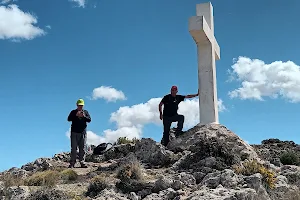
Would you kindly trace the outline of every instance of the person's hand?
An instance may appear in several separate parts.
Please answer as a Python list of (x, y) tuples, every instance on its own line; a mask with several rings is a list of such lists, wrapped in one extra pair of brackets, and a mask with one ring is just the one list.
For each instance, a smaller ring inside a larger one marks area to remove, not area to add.
[(81, 111), (79, 115), (79, 117), (83, 117), (84, 115), (82, 111)]
[(77, 111), (76, 116), (79, 117), (80, 115), (80, 111)]
[(162, 113), (160, 113), (160, 120), (164, 119), (163, 118)]

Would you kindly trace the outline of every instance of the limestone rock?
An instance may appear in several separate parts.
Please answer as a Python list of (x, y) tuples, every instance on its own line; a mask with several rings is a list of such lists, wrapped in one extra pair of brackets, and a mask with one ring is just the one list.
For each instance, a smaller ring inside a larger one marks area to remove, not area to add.
[(1, 197), (5, 196), (5, 190), (4, 192), (5, 188), (5, 185), (3, 181), (0, 181), (0, 200), (1, 198)]
[(178, 197), (178, 193), (174, 190), (175, 189), (169, 188), (168, 189), (160, 191), (159, 193), (153, 193), (149, 195), (148, 195), (142, 200), (167, 200), (174, 199), (177, 195)]
[(258, 196), (254, 189), (247, 188), (238, 190), (225, 188), (221, 186), (214, 189), (210, 189), (206, 187), (203, 187), (199, 190), (194, 192), (187, 197), (186, 200), (250, 200), (248, 199), (255, 200), (268, 200), (270, 199), (265, 199)]
[(160, 144), (149, 138), (145, 138), (141, 140), (136, 142), (135, 149), (135, 154), (139, 160), (140, 160), (153, 166), (168, 166), (168, 165), (173, 163), (177, 160), (180, 159), (171, 151), (167, 150)]
[(117, 192), (112, 189), (105, 189), (97, 196), (96, 200), (106, 200), (110, 199), (119, 200), (128, 200), (127, 196), (124, 194), (117, 193)]
[(282, 166), (281, 169), (281, 173), (279, 173), (287, 178), (287, 183), (299, 186), (300, 188), (300, 167), (291, 165), (285, 165), (287, 166)]
[(187, 155), (185, 159), (178, 163), (181, 168), (186, 169), (193, 169), (198, 172), (203, 167), (214, 168), (212, 169), (222, 170), (230, 167), (230, 166), (246, 159), (259, 159), (256, 153), (252, 147), (235, 134), (227, 129), (225, 126), (214, 124), (207, 125), (198, 125), (193, 128), (189, 130), (177, 139), (170, 142), (168, 146), (169, 149), (176, 152), (186, 150), (193, 152)]
[(263, 140), (260, 145), (251, 145), (255, 150), (260, 157), (265, 160), (270, 162), (275, 165), (275, 166), (280, 167), (283, 165), (280, 160), (280, 156), (283, 155), (281, 154), (287, 151), (291, 151), (299, 154), (300, 156), (300, 145), (296, 144), (292, 141), (280, 141), (282, 140), (271, 138), (273, 139)]
[(125, 144), (117, 145), (107, 150), (103, 155), (105, 160), (118, 159), (124, 157), (131, 152), (134, 152), (135, 146), (135, 144), (129, 143), (127, 144)]
[(27, 171), (43, 171), (51, 169), (53, 165), (50, 163), (51, 159), (52, 158), (39, 158), (37, 159), (33, 162), (31, 162), (27, 164), (22, 166), (21, 169), (23, 169)]
[(5, 176), (10, 176), (11, 178), (18, 179), (26, 179), (24, 178), (28, 177), (28, 171), (24, 170), (25, 169), (21, 169), (14, 167), (12, 168), (11, 168), (8, 170), (1, 173), (1, 176), (5, 178)]
[(11, 186), (13, 187), (9, 187), (6, 189), (6, 193), (5, 198), (7, 198), (11, 200), (24, 200), (29, 196), (30, 192), (29, 187), (25, 186)]
[(56, 189), (41, 189), (34, 192), (27, 196), (26, 200), (46, 199), (49, 200), (71, 200), (71, 199), (68, 195), (68, 194), (60, 190)]

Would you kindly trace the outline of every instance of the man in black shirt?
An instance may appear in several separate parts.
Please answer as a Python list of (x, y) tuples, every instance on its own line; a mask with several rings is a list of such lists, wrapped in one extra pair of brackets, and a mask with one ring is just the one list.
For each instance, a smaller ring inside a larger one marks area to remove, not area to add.
[[(164, 132), (163, 131), (162, 145), (167, 146), (169, 142), (169, 137), (170, 127), (172, 123), (173, 122), (177, 122), (177, 125), (176, 136), (180, 135), (182, 132), (184, 121), (184, 116), (177, 113), (178, 109), (178, 106), (180, 102), (184, 101), (185, 98), (191, 98), (195, 97), (199, 95), (199, 89), (197, 94), (185, 95), (177, 95), (178, 90), (176, 86), (172, 86), (170, 94), (164, 96), (159, 105), (160, 119), (163, 120)], [(164, 105), (164, 109), (162, 114), (162, 105)]]
[(70, 137), (71, 143), (71, 155), (70, 164), (69, 168), (73, 168), (76, 162), (77, 152), (77, 146), (79, 149), (79, 159), (81, 166), (81, 167), (85, 168), (87, 167), (84, 162), (85, 160), (85, 155), (86, 139), (87, 135), (86, 131), (87, 123), (91, 122), (91, 118), (88, 111), (83, 109), (84, 104), (84, 100), (80, 98), (77, 102), (77, 109), (71, 111), (68, 117), (68, 122), (72, 122), (71, 127), (71, 133)]

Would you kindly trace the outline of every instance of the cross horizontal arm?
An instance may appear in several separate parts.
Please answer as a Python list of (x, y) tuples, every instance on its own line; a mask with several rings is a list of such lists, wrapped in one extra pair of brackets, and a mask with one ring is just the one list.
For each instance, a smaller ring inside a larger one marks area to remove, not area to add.
[(197, 45), (202, 43), (205, 44), (205, 43), (210, 42), (213, 46), (215, 54), (215, 59), (218, 60), (220, 59), (220, 48), (213, 33), (210, 28), (205, 19), (204, 16), (194, 16), (189, 19), (189, 31)]

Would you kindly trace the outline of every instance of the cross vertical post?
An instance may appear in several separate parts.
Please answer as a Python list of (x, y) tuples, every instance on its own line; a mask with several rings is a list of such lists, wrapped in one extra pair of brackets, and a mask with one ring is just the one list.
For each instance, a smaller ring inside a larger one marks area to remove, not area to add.
[(219, 124), (218, 107), (217, 91), (216, 74), (216, 65), (215, 61), (220, 59), (220, 48), (215, 38), (214, 33), (214, 28), (213, 9), (212, 5), (209, 1), (208, 3), (196, 4), (196, 16), (191, 17), (189, 20), (189, 31), (195, 42), (197, 46), (198, 62), (198, 73), (199, 103), (200, 120), (200, 124), (208, 124), (212, 123)]

